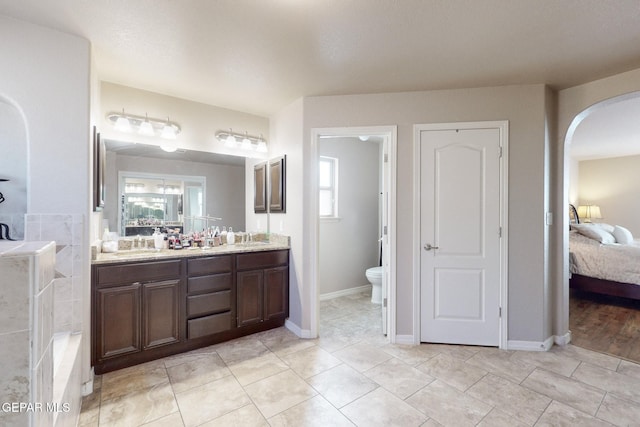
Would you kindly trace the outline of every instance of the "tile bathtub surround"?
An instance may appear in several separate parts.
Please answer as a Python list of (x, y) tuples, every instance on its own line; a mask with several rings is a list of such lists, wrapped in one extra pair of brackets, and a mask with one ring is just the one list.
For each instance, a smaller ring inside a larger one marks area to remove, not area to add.
[(84, 263), (83, 259), (84, 245), (84, 214), (27, 214), (25, 224), (25, 239), (29, 241), (55, 241), (56, 247), (55, 278), (53, 291), (56, 308), (54, 312), (54, 332), (81, 332), (83, 328), (82, 323), (82, 285), (89, 282), (89, 278), (83, 277)]
[(79, 426), (125, 425), (130, 426), (224, 426), (235, 425), (258, 426), (446, 426), (619, 425), (634, 425), (640, 417), (640, 365), (573, 346), (554, 347), (550, 353), (500, 351), (494, 348), (424, 344), (419, 346), (391, 345), (381, 337), (378, 306), (369, 304), (370, 295), (364, 293), (321, 302), (321, 338), (303, 341), (283, 327), (96, 377), (96, 391), (84, 400)]
[[(0, 377), (0, 403), (44, 403), (53, 401), (53, 283), (55, 259), (55, 245), (51, 242), (12, 242), (2, 241), (0, 245), (0, 305), (0, 357), (3, 362)], [(26, 425), (29, 420), (35, 425), (50, 425), (53, 414), (49, 412), (15, 413), (0, 411), (0, 425)]]

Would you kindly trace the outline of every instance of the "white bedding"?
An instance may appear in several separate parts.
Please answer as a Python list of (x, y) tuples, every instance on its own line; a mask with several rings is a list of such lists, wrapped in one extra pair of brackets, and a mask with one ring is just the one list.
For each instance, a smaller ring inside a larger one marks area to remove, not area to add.
[(571, 230), (570, 235), (570, 273), (619, 282), (636, 284), (640, 285), (640, 239), (636, 239), (631, 243), (626, 245), (616, 244), (604, 244)]

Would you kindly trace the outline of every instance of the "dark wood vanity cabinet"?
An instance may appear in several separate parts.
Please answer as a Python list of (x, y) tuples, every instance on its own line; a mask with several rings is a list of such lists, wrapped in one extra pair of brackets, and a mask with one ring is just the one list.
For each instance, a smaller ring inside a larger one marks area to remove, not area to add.
[(289, 285), (288, 251), (272, 251), (257, 253), (241, 254), (237, 255), (237, 323), (238, 327), (247, 326), (273, 320), (284, 320), (288, 315), (288, 295)]
[(266, 251), (188, 257), (155, 261), (125, 262), (109, 264), (96, 264), (92, 266), (92, 365), (99, 374), (280, 326), (288, 316), (289, 299), (289, 250), (272, 250)]
[(235, 327), (235, 288), (233, 284), (233, 255), (196, 258), (187, 260), (188, 283), (187, 288), (187, 333), (188, 339), (195, 339), (229, 330)]
[(182, 263), (178, 260), (97, 266), (93, 270), (93, 362), (97, 364), (123, 356), (129, 357), (141, 352), (179, 342), (184, 334), (180, 323), (183, 297)]

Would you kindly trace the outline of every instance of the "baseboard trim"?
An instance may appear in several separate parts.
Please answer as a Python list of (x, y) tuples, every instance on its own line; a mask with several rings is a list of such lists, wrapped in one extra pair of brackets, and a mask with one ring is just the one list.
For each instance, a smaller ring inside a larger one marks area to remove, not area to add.
[(561, 346), (565, 346), (571, 343), (571, 331), (569, 331), (563, 335), (556, 335), (554, 338), (554, 343), (557, 345)]
[(364, 285), (352, 288), (342, 290), (323, 294), (319, 296), (320, 301), (328, 300), (348, 295), (356, 294), (362, 292), (366, 291), (371, 289), (371, 284), (366, 284), (368, 285)]
[(414, 341), (414, 336), (412, 335), (397, 335), (396, 334), (394, 343), (396, 344), (407, 345), (414, 345), (419, 344)]
[(302, 329), (297, 325), (292, 322), (288, 319), (286, 319), (285, 322), (285, 327), (295, 334), (297, 336), (301, 338), (306, 339), (316, 338), (317, 337), (312, 337), (311, 332), (310, 330), (306, 330)]
[(552, 346), (554, 342), (554, 336), (548, 338), (542, 342), (509, 340), (507, 343), (507, 349), (510, 350), (533, 351), (548, 351)]

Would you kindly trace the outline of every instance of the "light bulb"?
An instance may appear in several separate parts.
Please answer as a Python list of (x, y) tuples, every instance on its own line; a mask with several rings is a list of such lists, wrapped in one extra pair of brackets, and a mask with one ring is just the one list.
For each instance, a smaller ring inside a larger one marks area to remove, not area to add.
[(167, 117), (167, 121), (163, 128), (160, 136), (163, 138), (168, 139), (176, 139), (176, 129), (170, 124), (169, 119)]
[(230, 127), (229, 133), (226, 139), (225, 140), (225, 146), (230, 147), (234, 147), (236, 144), (236, 139), (232, 132), (232, 130)]
[(145, 114), (145, 120), (141, 122), (138, 132), (139, 134), (149, 136), (153, 136), (155, 132), (152, 125), (148, 119), (148, 117), (146, 113)]
[(253, 148), (251, 140), (248, 137), (248, 132), (245, 132), (245, 136), (243, 140), (242, 141), (241, 148), (246, 150), (250, 150)]
[(268, 151), (266, 143), (263, 139), (262, 136), (262, 134), (258, 140), (256, 150), (258, 152), (265, 153)]
[(124, 115), (124, 108), (122, 114), (122, 115), (118, 117), (115, 123), (115, 130), (122, 132), (129, 132), (131, 131), (131, 127), (129, 119)]

